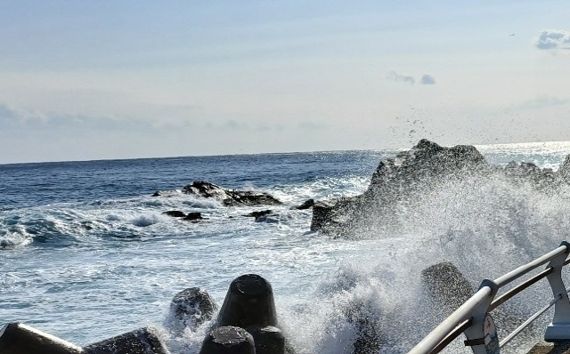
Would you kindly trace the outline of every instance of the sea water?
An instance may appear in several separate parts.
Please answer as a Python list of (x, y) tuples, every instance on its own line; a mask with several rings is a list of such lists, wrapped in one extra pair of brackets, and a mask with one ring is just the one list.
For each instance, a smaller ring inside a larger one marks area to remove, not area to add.
[[(402, 229), (390, 234), (373, 232), (357, 239), (334, 237), (309, 232), (312, 211), (290, 209), (310, 198), (319, 200), (356, 195), (366, 190), (372, 174), (381, 159), (395, 155), (395, 151), (346, 151), (328, 152), (220, 156), (0, 165), (0, 323), (20, 321), (83, 346), (142, 326), (155, 326), (173, 353), (197, 353), (208, 323), (197, 330), (174, 334), (169, 329), (169, 304), (174, 294), (187, 287), (197, 286), (207, 290), (220, 306), (231, 280), (245, 273), (261, 274), (273, 284), (280, 324), (298, 353), (350, 353), (359, 329), (346, 313), (355, 303), (365, 307), (368, 320), (375, 323), (382, 338), (381, 353), (405, 353), (442, 319), (421, 289), (420, 270), (440, 261), (453, 261), (475, 288), (483, 278), (494, 278), (550, 250), (570, 236), (570, 192), (547, 197), (525, 186), (516, 187), (499, 182), (466, 181), (438, 190), (427, 190), (418, 209), (402, 213)], [(283, 201), (285, 205), (271, 208), (277, 216), (272, 222), (257, 222), (243, 215), (266, 207), (226, 207), (215, 201), (182, 194), (180, 188), (194, 180), (205, 180), (225, 187), (267, 192)], [(539, 143), (478, 146), (490, 163), (502, 165), (512, 160), (532, 162), (542, 167), (557, 168), (570, 150), (570, 143)], [(543, 284), (514, 299), (508, 310), (523, 319), (551, 299), (549, 289)], [(201, 213), (207, 219), (193, 223), (163, 215), (167, 209)], [(521, 351), (540, 338), (542, 328), (525, 332), (513, 352)], [(156, 190), (172, 192), (162, 197), (151, 197)], [(449, 351), (464, 351), (457, 342)]]

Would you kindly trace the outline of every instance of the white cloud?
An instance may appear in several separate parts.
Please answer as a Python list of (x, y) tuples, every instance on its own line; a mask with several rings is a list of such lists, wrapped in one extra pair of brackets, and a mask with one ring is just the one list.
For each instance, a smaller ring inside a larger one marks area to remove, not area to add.
[(387, 75), (387, 79), (392, 80), (397, 82), (401, 82), (413, 85), (414, 83), (415, 85), (415, 81), (414, 77), (400, 74), (394, 71), (390, 71)]
[(561, 30), (544, 30), (538, 37), (534, 45), (539, 49), (543, 50), (564, 49), (570, 49), (570, 35), (567, 31)]
[(426, 85), (434, 85), (436, 82), (434, 77), (428, 74), (424, 74), (421, 78), (420, 80), (421, 84)]

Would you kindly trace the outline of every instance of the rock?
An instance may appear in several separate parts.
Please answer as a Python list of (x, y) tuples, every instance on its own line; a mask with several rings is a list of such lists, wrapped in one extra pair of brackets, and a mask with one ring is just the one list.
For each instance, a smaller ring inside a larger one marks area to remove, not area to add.
[(86, 346), (84, 349), (85, 354), (169, 354), (169, 352), (152, 329), (147, 328), (143, 328), (138, 330), (133, 331), (99, 342)]
[(211, 331), (205, 338), (200, 351), (200, 354), (258, 354), (256, 351), (253, 336), (242, 328), (234, 326), (222, 326)]
[(171, 210), (173, 211), (167, 211), (162, 214), (164, 214), (173, 217), (177, 218), (181, 218), (186, 217), (186, 214), (183, 212), (175, 210)]
[(202, 181), (194, 181), (193, 183), (184, 187), (182, 191), (186, 194), (191, 194), (205, 198), (212, 198), (221, 202), (226, 206), (247, 206), (270, 205), (279, 205), (283, 204), (279, 200), (268, 194), (263, 192), (245, 191), (226, 189), (211, 183)]
[(172, 316), (177, 322), (178, 328), (190, 327), (188, 328), (194, 329), (206, 322), (211, 320), (213, 315), (217, 309), (217, 306), (213, 299), (206, 291), (196, 287), (192, 287), (183, 290), (175, 295), (171, 303), (170, 308)]
[(21, 323), (10, 323), (0, 328), (0, 353), (5, 354), (78, 354), (82, 353), (82, 349), (75, 345), (40, 331), (36, 329)]
[(252, 217), (257, 218), (261, 216), (265, 216), (266, 215), (271, 214), (274, 212), (271, 210), (263, 210), (259, 211), (254, 211), (250, 213), (243, 215), (247, 217)]
[(184, 220), (195, 222), (200, 220), (205, 219), (200, 212), (190, 212), (192, 213), (188, 213), (184, 218)]
[(361, 195), (335, 200), (314, 202), (311, 230), (335, 236), (341, 235), (349, 237), (367, 233), (371, 230), (379, 232), (401, 229), (401, 224), (406, 222), (399, 210), (413, 211), (414, 206), (419, 205), (426, 192), (443, 188), (450, 182), (467, 181), (471, 183), (483, 182), (492, 179), (499, 179), (516, 184), (528, 184), (539, 191), (546, 193), (556, 192), (561, 183), (570, 184), (570, 157), (562, 164), (560, 170), (556, 173), (549, 169), (542, 169), (531, 163), (511, 163), (503, 168), (489, 165), (479, 151), (474, 146), (462, 145), (451, 147), (444, 147), (423, 138), (418, 144), (408, 151), (398, 153), (395, 157), (382, 160), (373, 174), (367, 190)]
[(245, 215), (243, 216), (249, 217), (253, 217), (255, 218), (255, 222), (279, 223), (279, 219), (274, 215), (272, 210), (264, 210), (260, 211), (255, 211)]
[(475, 293), (470, 284), (460, 271), (450, 262), (441, 262), (424, 269), (421, 273), (422, 283), (428, 294), (441, 306), (447, 309), (446, 313), (450, 313), (470, 298)]
[(314, 199), (308, 199), (308, 200), (302, 203), (302, 204), (292, 208), (292, 209), (301, 210), (309, 209), (309, 208), (313, 207), (315, 203)]
[(161, 195), (159, 191), (157, 191), (153, 193), (152, 196), (153, 197), (160, 197)]
[(277, 224), (281, 222), (280, 219), (281, 218), (277, 215), (272, 214), (270, 215), (266, 215), (260, 216), (255, 218), (255, 222), (262, 222), (266, 223)]

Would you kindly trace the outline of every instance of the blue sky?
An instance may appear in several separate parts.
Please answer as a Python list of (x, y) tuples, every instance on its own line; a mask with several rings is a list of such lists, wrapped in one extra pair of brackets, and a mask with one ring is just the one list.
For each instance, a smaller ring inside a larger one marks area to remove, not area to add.
[(19, 1), (0, 1), (0, 163), (11, 162), (215, 154), (407, 147), (424, 136), (446, 144), (570, 140), (570, 6), (562, 1), (233, 1)]

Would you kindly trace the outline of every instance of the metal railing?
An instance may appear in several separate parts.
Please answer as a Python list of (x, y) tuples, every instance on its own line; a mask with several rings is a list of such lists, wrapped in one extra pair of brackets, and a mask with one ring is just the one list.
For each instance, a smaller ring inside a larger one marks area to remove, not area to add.
[[(470, 346), (475, 354), (500, 353), (500, 348), (508, 343), (525, 328), (554, 305), (554, 317), (546, 330), (544, 339), (549, 342), (570, 341), (570, 302), (568, 296), (570, 289), (566, 289), (561, 274), (562, 268), (570, 263), (568, 256), (570, 252), (570, 243), (565, 241), (556, 249), (494, 280), (484, 279), (477, 292), (434, 329), (409, 352), (409, 354), (420, 354), (437, 353), (441, 351), (462, 333), (466, 336), (465, 346)], [(543, 278), (547, 278), (553, 293), (553, 299), (546, 305), (535, 313), (501, 341), (499, 341), (493, 321), (489, 313), (507, 301)], [(537, 268), (547, 263), (546, 269), (510, 289), (497, 297), (500, 289), (526, 275)]]

